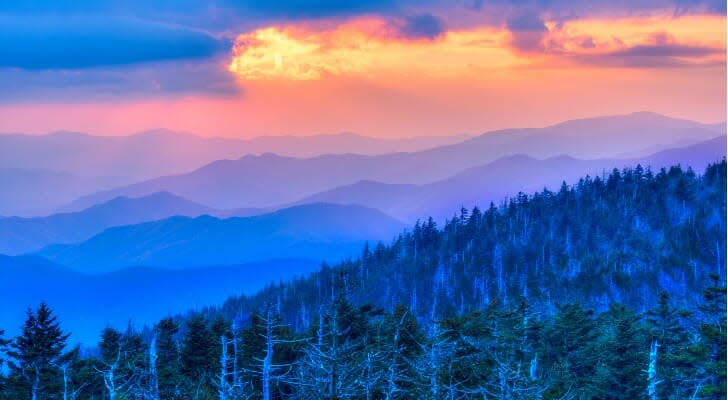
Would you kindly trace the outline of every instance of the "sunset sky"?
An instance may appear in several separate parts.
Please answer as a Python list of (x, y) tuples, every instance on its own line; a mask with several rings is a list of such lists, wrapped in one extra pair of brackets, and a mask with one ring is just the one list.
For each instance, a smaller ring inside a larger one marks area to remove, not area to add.
[(0, 132), (43, 133), (67, 129), (102, 135), (125, 135), (157, 127), (210, 136), (247, 137), (276, 134), (308, 135), (347, 132), (383, 137), (477, 133), (496, 128), (541, 126), (573, 118), (647, 110), (705, 122), (720, 122), (726, 120), (726, 10), (724, 1), (662, 0), (605, 1), (585, 0), (493, 0), (417, 1), (395, 0), (355, 1), (314, 0), (248, 1), (217, 0), (143, 1), (21, 1), (0, 3)]

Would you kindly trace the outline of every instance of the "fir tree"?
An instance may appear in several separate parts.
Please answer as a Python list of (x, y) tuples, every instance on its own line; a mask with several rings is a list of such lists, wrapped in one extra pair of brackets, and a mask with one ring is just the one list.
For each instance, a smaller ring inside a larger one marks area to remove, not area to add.
[(598, 388), (603, 398), (617, 400), (643, 399), (647, 394), (647, 380), (646, 367), (648, 363), (649, 341), (645, 340), (645, 335), (638, 316), (624, 305), (614, 304), (607, 313), (603, 314), (600, 321), (602, 325), (604, 349), (602, 371), (598, 371), (597, 375), (601, 380), (597, 382)]
[(62, 377), (60, 366), (69, 334), (63, 333), (56, 317), (46, 303), (42, 302), (36, 311), (28, 309), (26, 313), (27, 317), (22, 329), (22, 333), (11, 343), (9, 355), (13, 360), (10, 364), (11, 373), (22, 378), (26, 385), (27, 392), (32, 400), (51, 398), (62, 394)]
[(177, 342), (175, 337), (179, 329), (178, 325), (172, 318), (167, 318), (160, 321), (155, 328), (156, 338), (156, 359), (157, 382), (160, 399), (175, 399), (181, 396), (180, 387), (181, 382), (179, 352)]
[(711, 284), (704, 292), (704, 303), (700, 306), (700, 310), (704, 315), (703, 321), (700, 325), (701, 345), (703, 350), (706, 379), (706, 383), (699, 390), (700, 395), (712, 399), (726, 399), (726, 296), (726, 288), (718, 274), (710, 274)]

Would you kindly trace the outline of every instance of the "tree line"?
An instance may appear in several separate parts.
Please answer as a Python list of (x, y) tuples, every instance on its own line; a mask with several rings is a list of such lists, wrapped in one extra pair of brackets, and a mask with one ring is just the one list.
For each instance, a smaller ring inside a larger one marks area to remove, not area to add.
[(124, 331), (104, 328), (95, 353), (82, 356), (78, 347), (68, 347), (68, 338), (50, 309), (44, 302), (35, 310), (29, 310), (22, 332), (13, 340), (3, 340), (9, 372), (0, 381), (0, 399), (213, 399), (220, 400), (253, 399), (607, 399), (723, 399), (726, 395), (726, 358), (725, 287), (716, 275), (705, 290), (703, 303), (693, 312), (672, 307), (668, 293), (662, 292), (657, 307), (641, 314), (623, 305), (615, 303), (599, 315), (577, 304), (562, 304), (553, 315), (543, 316), (521, 301), (508, 308), (495, 301), (478, 310), (433, 321), (424, 326), (406, 306), (398, 305), (389, 313), (370, 304), (356, 306), (349, 302), (341, 282), (337, 282), (336, 296), (306, 331), (296, 332), (283, 322), (274, 302), (251, 314), (245, 325), (218, 316), (212, 320), (198, 313), (180, 323), (169, 317), (156, 323), (149, 339), (130, 327)]

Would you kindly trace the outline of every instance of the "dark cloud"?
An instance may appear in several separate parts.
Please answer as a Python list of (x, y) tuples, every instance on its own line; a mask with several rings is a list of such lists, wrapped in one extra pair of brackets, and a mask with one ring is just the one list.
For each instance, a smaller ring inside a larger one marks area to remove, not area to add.
[(640, 45), (631, 47), (626, 49), (613, 52), (610, 56), (617, 57), (671, 57), (694, 58), (704, 57), (724, 52), (723, 50), (709, 47), (693, 46), (677, 44), (667, 44), (645, 45)]
[(717, 14), (726, 14), (727, 10), (727, 2), (714, 0), (709, 1), (701, 0), (675, 0), (675, 15), (679, 15), (688, 14), (697, 10), (703, 10), (710, 13)]
[(484, 5), (485, 4), (485, 0), (465, 0), (464, 5), (465, 8), (474, 11), (480, 11)]
[(510, 43), (512, 47), (521, 52), (527, 52), (544, 51), (543, 40), (548, 30), (542, 18), (535, 12), (528, 10), (520, 13), (508, 19), (506, 23), (506, 27), (511, 33), (511, 39)]
[(358, 14), (362, 13), (394, 11), (404, 2), (394, 0), (295, 0), (261, 1), (251, 0), (243, 1), (228, 0), (220, 2), (224, 8), (237, 9), (262, 16), (292, 18), (303, 18)]
[(578, 18), (593, 15), (616, 14), (622, 15), (639, 13), (644, 11), (672, 9), (676, 15), (706, 12), (716, 14), (726, 14), (726, 2), (719, 0), (615, 0), (609, 1), (595, 0), (465, 0), (464, 7), (471, 9), (477, 9), (488, 12), (501, 8), (513, 11), (527, 9), (536, 10), (542, 13), (547, 13), (554, 18)]
[(665, 32), (656, 32), (651, 35), (646, 44), (638, 45), (617, 50), (609, 54), (611, 57), (629, 57), (652, 58), (702, 58), (717, 54), (723, 53), (725, 50), (704, 46), (696, 46), (679, 43), (674, 37)]
[(724, 50), (715, 48), (688, 45), (673, 43), (653, 44), (639, 45), (606, 53), (581, 55), (564, 55), (577, 63), (602, 67), (652, 68), (666, 68), (725, 65), (725, 61), (720, 61), (719, 57), (711, 58), (711, 56), (724, 54)]
[(71, 70), (39, 70), (3, 69), (0, 75), (0, 103), (34, 102), (40, 99), (47, 102), (106, 101), (120, 98), (158, 98), (178, 94), (200, 94), (217, 97), (235, 96), (241, 94), (241, 89), (233, 77), (226, 69), (226, 59), (213, 59), (208, 61), (190, 62), (171, 61), (102, 68)]
[(416, 39), (422, 38), (429, 39), (433, 39), (441, 35), (445, 30), (444, 22), (440, 18), (428, 13), (423, 13), (405, 18), (399, 29), (400, 36), (407, 38)]
[(592, 38), (590, 37), (583, 39), (580, 44), (581, 48), (586, 49), (592, 49), (596, 47), (596, 46)]
[(230, 48), (230, 41), (217, 39), (205, 33), (184, 28), (120, 18), (73, 18), (0, 18), (0, 67), (11, 67), (27, 69), (72, 69), (166, 60), (208, 58), (220, 52)]
[[(718, 0), (500, 0), (285, 0), (270, 1), (248, 0), (19, 0), (0, 2), (0, 14), (24, 14), (34, 16), (43, 14), (60, 15), (78, 15), (97, 14), (130, 17), (167, 22), (219, 32), (243, 26), (258, 26), (275, 21), (370, 14), (375, 14), (400, 18), (414, 11), (446, 15), (459, 8), (487, 13), (487, 20), (499, 19), (502, 24), (508, 17), (526, 10), (533, 10), (542, 15), (548, 14), (550, 19), (575, 18), (599, 14), (632, 14), (652, 10), (673, 9), (676, 15), (703, 12), (726, 14), (726, 2)], [(458, 21), (448, 21), (450, 25), (457, 26)]]
[(509, 18), (506, 24), (509, 31), (514, 32), (548, 32), (544, 22), (536, 12), (530, 11), (520, 13), (513, 17)]
[[(110, 15), (140, 18), (150, 20), (169, 22), (216, 31), (243, 26), (252, 26), (269, 23), (275, 20), (287, 20), (356, 15), (367, 13), (393, 14), (403, 6), (421, 3), (414, 0), (287, 0), (268, 1), (248, 0), (99, 0), (19, 0), (0, 2), (0, 13), (35, 15), (47, 14), (54, 15)], [(425, 0), (422, 4), (432, 3)]]

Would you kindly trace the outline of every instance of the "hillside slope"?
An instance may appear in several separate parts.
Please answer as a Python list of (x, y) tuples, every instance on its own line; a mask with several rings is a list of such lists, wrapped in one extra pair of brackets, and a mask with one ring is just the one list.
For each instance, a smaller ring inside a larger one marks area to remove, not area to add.
[(340, 264), (283, 286), (273, 286), (255, 296), (231, 299), (211, 312), (222, 311), (229, 318), (264, 307), (266, 301), (281, 297), (286, 320), (294, 326), (306, 326), (302, 310), (316, 310), (332, 298), (334, 276), (346, 275), (347, 295), (354, 304), (372, 303), (391, 311), (396, 304), (405, 304), (420, 319), (426, 320), (435, 316), (454, 315), (478, 309), (494, 301), (508, 305), (524, 300), (539, 313), (551, 313), (561, 304), (574, 302), (596, 310), (604, 310), (612, 303), (623, 303), (637, 310), (645, 310), (655, 305), (661, 291), (668, 291), (676, 305), (691, 308), (701, 300), (703, 288), (709, 283), (709, 274), (716, 273), (724, 283), (726, 274), (726, 164), (724, 160), (708, 167), (703, 176), (676, 167), (657, 173), (648, 173), (642, 168), (613, 172), (605, 177), (581, 179), (572, 186), (563, 185), (559, 190), (514, 197), (502, 206), (481, 210), (464, 210), (442, 227), (429, 220), (400, 235), (393, 243), (366, 247), (358, 259)]

